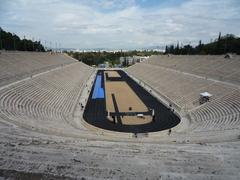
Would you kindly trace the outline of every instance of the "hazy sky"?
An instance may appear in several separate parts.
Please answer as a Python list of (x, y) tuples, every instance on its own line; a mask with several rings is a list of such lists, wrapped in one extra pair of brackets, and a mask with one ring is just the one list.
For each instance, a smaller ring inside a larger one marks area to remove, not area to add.
[(240, 0), (0, 0), (0, 25), (3, 29), (17, 34), (21, 37), (25, 36), (30, 39), (41, 39), (43, 45), (46, 40), (48, 45), (51, 40), (53, 45), (56, 42), (61, 43), (61, 47), (82, 48), (116, 48), (121, 49), (136, 48), (167, 44), (180, 42), (181, 43), (190, 43), (194, 44), (202, 39), (204, 43), (216, 38), (220, 30), (223, 34), (232, 33), (240, 37)]

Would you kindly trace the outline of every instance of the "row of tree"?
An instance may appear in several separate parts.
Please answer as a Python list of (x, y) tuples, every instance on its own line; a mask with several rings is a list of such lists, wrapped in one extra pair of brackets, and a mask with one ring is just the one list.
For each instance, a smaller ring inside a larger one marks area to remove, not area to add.
[(169, 54), (184, 55), (189, 54), (193, 55), (198, 54), (207, 54), (216, 55), (229, 53), (233, 53), (240, 54), (240, 38), (235, 36), (231, 34), (228, 34), (222, 37), (220, 32), (219, 35), (217, 39), (213, 42), (207, 44), (203, 44), (201, 40), (200, 39), (199, 44), (195, 47), (191, 46), (190, 44), (186, 45), (180, 47), (179, 44), (175, 45), (166, 46), (165, 53), (165, 54)]
[(0, 26), (0, 50), (4, 49), (7, 50), (11, 50), (28, 51), (45, 51), (44, 47), (43, 46), (40, 41), (34, 41), (25, 39), (21, 39), (16, 35), (9, 32), (4, 31)]
[[(198, 45), (195, 47), (189, 44), (182, 46), (179, 45), (179, 43), (176, 45), (168, 45), (165, 50), (165, 54), (174, 54), (179, 55), (192, 54), (190, 55), (199, 54), (220, 54), (233, 53), (240, 54), (240, 38), (230, 34), (223, 36), (222, 37), (220, 32), (218, 38), (213, 41), (207, 44), (203, 44), (201, 40), (200, 40)], [(134, 51), (122, 52), (121, 51), (117, 52), (72, 52), (68, 53), (73, 57), (84, 62), (85, 63), (91, 65), (95, 65), (103, 63), (107, 61), (111, 64), (118, 64), (120, 56), (132, 56), (136, 55), (143, 56), (147, 56), (160, 54), (159, 52), (153, 51), (138, 51)], [(10, 50), (31, 51), (46, 51), (40, 41), (35, 41), (24, 39), (20, 39), (17, 35), (4, 31), (0, 26), (0, 49)]]
[(107, 61), (113, 64), (117, 64), (118, 63), (118, 59), (119, 55), (118, 53), (114, 54), (115, 53), (101, 52), (68, 52), (69, 55), (76, 59), (85, 63), (89, 65), (96, 65), (101, 64)]
[(89, 65), (96, 65), (101, 64), (105, 62), (108, 62), (110, 65), (119, 64), (119, 59), (120, 57), (135, 56), (135, 55), (140, 56), (147, 56), (160, 54), (160, 52), (154, 51), (139, 51), (133, 50), (135, 51), (130, 51), (124, 52), (120, 51), (116, 52), (105, 52), (107, 51), (99, 52), (66, 52), (72, 57)]

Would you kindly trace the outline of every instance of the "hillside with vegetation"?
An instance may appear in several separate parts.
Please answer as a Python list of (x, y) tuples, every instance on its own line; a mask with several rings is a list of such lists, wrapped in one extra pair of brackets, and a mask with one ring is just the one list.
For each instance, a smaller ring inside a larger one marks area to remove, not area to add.
[(43, 46), (40, 41), (34, 41), (26, 39), (27, 38), (22, 39), (18, 36), (15, 34), (8, 32), (4, 31), (0, 26), (0, 50), (10, 50), (27, 51), (45, 51), (44, 47)]
[(147, 56), (163, 54), (161, 52), (153, 51), (141, 51), (133, 50), (135, 51), (130, 51), (124, 52), (120, 51), (114, 52), (105, 52), (107, 51), (100, 52), (102, 51), (96, 52), (68, 52), (69, 55), (76, 59), (85, 63), (85, 64), (92, 65), (96, 65), (101, 64), (105, 62), (108, 62), (110, 65), (119, 64), (119, 59), (120, 57), (135, 56)]
[(204, 55), (208, 54), (213, 55), (218, 55), (222, 54), (231, 53), (240, 54), (240, 38), (235, 36), (236, 35), (228, 34), (224, 36), (221, 36), (221, 34), (220, 32), (218, 37), (215, 41), (205, 44), (204, 45), (200, 39), (198, 46), (194, 47), (189, 44), (181, 47), (180, 48), (179, 44), (175, 45), (166, 46), (165, 53), (167, 54), (184, 55), (188, 54), (193, 55), (200, 54)]

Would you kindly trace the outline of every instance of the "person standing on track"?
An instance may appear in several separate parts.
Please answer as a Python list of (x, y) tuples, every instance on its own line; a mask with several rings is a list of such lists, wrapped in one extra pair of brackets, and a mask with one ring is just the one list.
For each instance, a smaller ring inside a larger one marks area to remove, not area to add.
[(152, 120), (154, 123), (155, 119), (155, 112), (153, 108), (152, 110)]

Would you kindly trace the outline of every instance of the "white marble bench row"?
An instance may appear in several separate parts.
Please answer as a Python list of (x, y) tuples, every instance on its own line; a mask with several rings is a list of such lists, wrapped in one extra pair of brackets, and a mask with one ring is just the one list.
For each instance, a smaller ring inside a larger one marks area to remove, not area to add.
[(30, 76), (36, 74), (55, 68), (59, 66), (68, 64), (76, 62), (74, 59), (70, 58), (63, 54), (58, 54), (40, 53), (18, 52), (2, 52), (0, 55), (0, 86), (2, 86), (10, 83)]
[(72, 116), (73, 110), (77, 102), (76, 101), (80, 92), (80, 90), (84, 82), (92, 72), (92, 68), (89, 67), (77, 62), (59, 69), (33, 78), (29, 80), (23, 81), (13, 85), (0, 91), (0, 113), (9, 119), (21, 123), (21, 121), (25, 124), (29, 123), (34, 127), (45, 127), (46, 129), (51, 128), (62, 129), (67, 128), (74, 129), (66, 122), (71, 120)]

